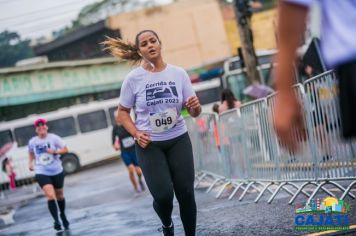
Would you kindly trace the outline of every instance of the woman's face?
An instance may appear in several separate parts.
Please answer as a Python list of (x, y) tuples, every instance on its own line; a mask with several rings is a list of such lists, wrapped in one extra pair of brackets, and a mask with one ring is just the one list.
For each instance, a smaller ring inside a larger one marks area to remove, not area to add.
[(159, 41), (155, 35), (151, 32), (145, 32), (140, 35), (138, 39), (138, 44), (139, 51), (144, 59), (146, 59), (150, 61), (153, 61), (161, 57), (161, 46)]
[(47, 134), (48, 130), (48, 129), (47, 125), (43, 124), (38, 124), (40, 125), (36, 126), (35, 130), (38, 135), (41, 136), (45, 136)]

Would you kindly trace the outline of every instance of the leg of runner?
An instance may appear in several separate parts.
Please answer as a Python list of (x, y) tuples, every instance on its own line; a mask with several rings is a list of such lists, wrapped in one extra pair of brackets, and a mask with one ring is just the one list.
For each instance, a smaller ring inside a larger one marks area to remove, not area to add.
[(55, 189), (56, 196), (58, 205), (60, 212), (60, 216), (64, 227), (67, 231), (69, 228), (69, 222), (65, 214), (65, 201), (63, 188), (59, 189)]
[(52, 177), (53, 184), (55, 191), (57, 202), (60, 213), (60, 217), (62, 221), (64, 227), (67, 231), (69, 228), (69, 223), (65, 214), (65, 202), (63, 186), (64, 186), (64, 174), (63, 172), (59, 174)]
[(190, 236), (194, 236), (196, 229), (196, 220), (197, 210), (194, 193), (194, 168), (192, 147), (190, 139), (188, 133), (187, 133), (179, 137), (179, 138), (169, 150), (167, 154), (168, 158), (168, 164), (170, 168), (173, 182), (174, 191), (177, 199), (179, 203), (181, 219), (184, 227), (185, 235)]
[(44, 193), (48, 200), (48, 208), (54, 220), (54, 229), (58, 231), (61, 230), (61, 227), (58, 216), (58, 211), (56, 203), (56, 196), (54, 188), (55, 187), (51, 184), (47, 184), (42, 187)]
[(131, 160), (135, 167), (135, 171), (138, 178), (139, 186), (140, 184), (141, 191), (145, 191), (145, 184), (143, 183), (142, 176), (142, 171), (140, 167), (139, 166), (137, 158), (136, 153), (131, 153), (130, 156), (131, 156)]
[(138, 185), (136, 181), (135, 171), (136, 173), (135, 166), (133, 164), (129, 164), (127, 168), (128, 168), (129, 176), (131, 182), (133, 186), (135, 191), (138, 192)]
[(139, 186), (140, 184), (141, 191), (145, 191), (145, 184), (143, 183), (142, 176), (142, 171), (140, 167), (139, 166), (135, 166), (136, 173), (138, 178)]
[(187, 133), (183, 135), (168, 141), (153, 142), (144, 149), (136, 144), (136, 150), (140, 165), (144, 174), (147, 185), (154, 199), (153, 206), (161, 220), (163, 225), (162, 229), (165, 235), (174, 235), (174, 227), (171, 219), (171, 215), (173, 207), (173, 193), (175, 192), (180, 208), (180, 213), (184, 228), (185, 235), (190, 236), (195, 235), (196, 225), (196, 205), (194, 195), (194, 168), (191, 142)]
[(159, 217), (161, 221), (163, 226), (168, 227), (172, 226), (172, 221), (171, 216), (173, 208), (173, 199), (174, 195), (172, 181), (170, 172), (169, 168), (165, 154), (161, 149), (156, 143), (152, 143), (144, 149), (137, 144), (136, 145), (136, 151), (138, 159), (144, 175), (147, 186), (151, 193), (153, 198), (153, 207)]

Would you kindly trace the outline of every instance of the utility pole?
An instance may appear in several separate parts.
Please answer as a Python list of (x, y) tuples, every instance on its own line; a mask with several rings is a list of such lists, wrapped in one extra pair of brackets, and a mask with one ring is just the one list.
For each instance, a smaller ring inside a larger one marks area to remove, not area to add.
[(258, 64), (257, 59), (254, 48), (253, 41), (253, 37), (251, 27), (251, 20), (252, 10), (249, 3), (249, 0), (234, 0), (234, 8), (237, 22), (238, 30), (240, 37), (241, 44), (243, 57), (247, 73), (248, 80), (253, 84), (261, 84), (261, 80), (260, 75), (257, 69)]

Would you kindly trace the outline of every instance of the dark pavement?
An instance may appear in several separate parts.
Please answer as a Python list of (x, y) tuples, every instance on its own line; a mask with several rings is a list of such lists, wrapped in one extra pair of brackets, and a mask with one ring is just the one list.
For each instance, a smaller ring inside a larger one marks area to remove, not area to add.
[[(129, 181), (125, 166), (118, 160), (105, 165), (86, 170), (66, 177), (65, 184), (65, 194), (67, 202), (67, 215), (71, 223), (71, 231), (61, 235), (161, 235), (157, 230), (160, 226), (160, 222), (152, 207), (152, 199), (148, 192), (135, 196)], [(282, 194), (270, 204), (266, 204), (267, 194), (257, 205), (253, 201), (256, 195), (252, 194), (246, 196), (245, 200), (240, 202), (237, 197), (230, 201), (226, 198), (215, 200), (216, 190), (211, 193), (207, 193), (202, 189), (197, 189), (196, 194), (198, 209), (198, 218), (197, 235), (303, 235), (307, 232), (294, 231), (294, 207), (287, 204), (289, 198)], [(55, 235), (52, 225), (52, 220), (48, 211), (45, 197), (29, 200), (26, 205), (18, 208), (14, 216), (15, 223), (10, 225), (0, 224), (0, 235)], [(179, 215), (179, 209), (175, 200), (173, 216), (177, 235), (184, 235)], [(356, 225), (356, 202), (347, 197), (347, 202), (353, 205), (350, 214), (351, 224)], [(302, 197), (299, 201), (306, 201)], [(320, 195), (321, 198), (327, 195)]]

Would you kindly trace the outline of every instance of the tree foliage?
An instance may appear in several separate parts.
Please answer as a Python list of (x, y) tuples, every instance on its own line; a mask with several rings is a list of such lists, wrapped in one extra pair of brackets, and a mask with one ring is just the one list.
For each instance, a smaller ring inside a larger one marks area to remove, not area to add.
[(60, 30), (53, 33), (54, 36), (57, 37), (68, 33), (76, 30), (84, 26), (92, 24), (104, 19), (110, 15), (118, 14), (124, 12), (131, 11), (143, 8), (153, 7), (157, 5), (156, 0), (148, 0), (144, 1), (138, 0), (102, 0), (85, 6), (80, 12), (75, 20), (73, 20), (71, 26), (67, 26)]
[(14, 66), (17, 61), (31, 57), (34, 55), (32, 48), (29, 45), (30, 41), (28, 40), (21, 40), (21, 39), (18, 33), (14, 32), (6, 31), (0, 32), (0, 67), (9, 67)]

